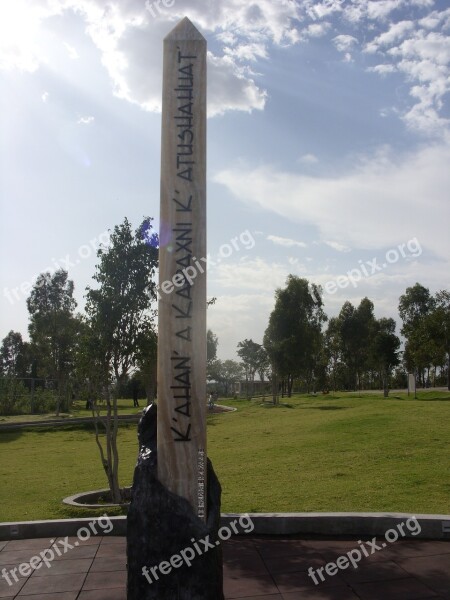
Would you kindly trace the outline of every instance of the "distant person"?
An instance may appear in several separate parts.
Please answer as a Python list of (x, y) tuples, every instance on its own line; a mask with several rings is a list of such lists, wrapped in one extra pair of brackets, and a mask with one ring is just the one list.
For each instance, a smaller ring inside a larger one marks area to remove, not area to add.
[(137, 386), (134, 386), (133, 391), (133, 399), (134, 407), (139, 407), (138, 396), (138, 390)]

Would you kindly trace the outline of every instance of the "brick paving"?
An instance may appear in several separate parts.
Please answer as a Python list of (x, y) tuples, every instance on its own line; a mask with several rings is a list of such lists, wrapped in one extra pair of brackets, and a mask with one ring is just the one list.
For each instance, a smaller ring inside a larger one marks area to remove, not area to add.
[[(226, 600), (450, 600), (450, 541), (433, 541), (411, 540), (399, 541), (362, 559), (357, 569), (350, 566), (331, 576), (322, 569), (323, 582), (317, 572), (349, 551), (359, 547), (357, 539), (308, 539), (288, 537), (235, 537), (223, 543), (224, 559), (224, 591)], [(11, 586), (2, 575), (0, 579), (0, 600), (126, 600), (126, 540), (122, 537), (94, 537), (82, 543), (75, 538), (69, 538), (69, 543), (76, 546), (55, 559), (48, 568), (44, 565), (28, 574), (22, 567), (23, 575), (16, 571), (16, 579), (10, 574)], [(31, 558), (52, 544), (48, 539), (0, 541), (0, 572), (8, 574), (22, 563), (29, 563)], [(310, 566), (316, 571), (317, 586), (307, 572)]]

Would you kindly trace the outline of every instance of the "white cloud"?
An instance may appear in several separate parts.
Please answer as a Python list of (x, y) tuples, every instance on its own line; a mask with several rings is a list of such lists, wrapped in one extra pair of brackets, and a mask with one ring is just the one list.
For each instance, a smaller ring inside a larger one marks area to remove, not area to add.
[(345, 52), (352, 49), (355, 44), (358, 44), (358, 39), (353, 36), (341, 34), (334, 37), (332, 42), (335, 44), (336, 48), (339, 52)]
[(79, 55), (76, 49), (72, 46), (65, 42), (64, 41), (64, 45), (68, 53), (69, 58), (73, 60), (75, 60), (79, 58)]
[(230, 56), (216, 57), (208, 52), (208, 61), (210, 68), (208, 75), (208, 114), (210, 117), (224, 113), (228, 110), (239, 110), (250, 112), (255, 109), (262, 110), (265, 105), (267, 94), (264, 90), (259, 89), (254, 80), (245, 75), (245, 70), (237, 66), (235, 61)]
[(391, 64), (382, 64), (372, 67), (368, 67), (367, 71), (376, 73), (383, 76), (384, 75), (395, 72), (397, 70), (395, 66)]
[(46, 90), (41, 96), (42, 101), (45, 103), (47, 102), (49, 97), (49, 94)]
[(93, 116), (82, 116), (77, 120), (77, 124), (84, 124), (88, 125), (94, 122), (94, 120), (95, 120)]
[(367, 17), (370, 19), (384, 19), (394, 11), (398, 9), (405, 4), (405, 0), (372, 0), (367, 3)]
[(224, 50), (225, 54), (233, 57), (240, 61), (248, 61), (253, 62), (260, 58), (267, 59), (268, 57), (267, 49), (265, 45), (260, 43), (251, 43), (249, 44), (241, 44), (234, 47), (233, 48), (227, 47)]
[(248, 204), (255, 204), (269, 212), (274, 212), (294, 222), (306, 223), (317, 227), (322, 240), (330, 240), (357, 248), (377, 248), (389, 247), (416, 237), (420, 240), (422, 246), (448, 263), (450, 252), (450, 238), (447, 231), (447, 220), (442, 216), (448, 214), (448, 190), (450, 186), (450, 145), (439, 144), (399, 157), (384, 149), (373, 157), (366, 157), (359, 168), (339, 176), (320, 179), (276, 170), (267, 165), (251, 170), (232, 169), (224, 170), (215, 177), (216, 181), (226, 186), (235, 197)]
[(342, 10), (342, 6), (345, 0), (304, 0), (303, 2), (304, 8), (309, 17), (314, 20), (319, 19), (330, 16), (334, 13), (340, 13)]
[(335, 250), (339, 252), (349, 252), (351, 249), (347, 246), (338, 242), (334, 241), (329, 241), (325, 240), (324, 243)]
[(224, 261), (213, 268), (209, 273), (210, 284), (219, 285), (223, 288), (239, 290), (254, 290), (263, 291), (269, 289), (274, 289), (284, 283), (288, 274), (285, 266), (278, 263), (269, 263), (260, 257), (252, 258), (246, 256), (235, 262)]
[(298, 160), (298, 162), (305, 164), (317, 164), (319, 161), (318, 157), (311, 153), (307, 153), (309, 154), (302, 155)]
[(291, 247), (295, 246), (302, 247), (307, 247), (307, 244), (303, 242), (294, 240), (293, 239), (276, 236), (272, 235), (268, 235), (266, 239), (273, 242), (274, 244), (279, 245), (285, 247)]
[(381, 48), (385, 47), (405, 38), (406, 35), (414, 29), (414, 23), (409, 20), (401, 21), (390, 25), (389, 29), (376, 37), (365, 46), (365, 51), (370, 53), (375, 52)]
[(323, 22), (321, 23), (314, 23), (309, 25), (304, 31), (304, 37), (308, 38), (309, 36), (315, 38), (324, 36), (328, 32), (332, 25), (328, 22)]
[(395, 10), (399, 8), (404, 4), (406, 0), (354, 0), (343, 8), (345, 18), (351, 22), (356, 23), (365, 19), (372, 20), (384, 19), (388, 16)]
[(441, 25), (442, 25), (444, 29), (448, 29), (450, 26), (450, 8), (440, 12), (435, 10), (425, 17), (419, 20), (419, 24), (427, 29), (433, 29)]
[(397, 68), (402, 72), (415, 84), (411, 86), (410, 95), (416, 102), (404, 115), (405, 122), (412, 128), (428, 133), (447, 135), (450, 121), (440, 115), (444, 96), (450, 92), (450, 37), (438, 32), (426, 32), (422, 30), (418, 32), (412, 37), (402, 42), (399, 46), (391, 48), (388, 52), (397, 62)]
[(49, 10), (43, 2), (30, 3), (26, 0), (16, 0), (12, 2), (0, 2), (0, 70), (19, 70), (33, 73), (45, 59), (42, 48), (38, 46), (37, 39), (42, 21), (52, 14), (57, 14), (58, 10)]
[[(18, 68), (33, 71), (46, 59), (44, 51), (37, 41), (40, 26), (46, 18), (71, 10), (84, 19), (87, 33), (101, 53), (101, 59), (111, 78), (115, 95), (152, 111), (160, 111), (160, 88), (162, 61), (162, 40), (178, 20), (187, 15), (205, 33), (215, 33), (217, 39), (228, 45), (222, 49), (223, 53), (209, 54), (209, 115), (221, 114), (227, 110), (243, 110), (248, 112), (264, 108), (266, 92), (258, 87), (245, 64), (268, 57), (266, 44), (289, 45), (298, 41), (299, 35), (294, 23), (299, 17), (298, 6), (293, 2), (274, 3), (270, 0), (260, 0), (256, 5), (238, 0), (219, 0), (206, 4), (200, 0), (186, 0), (182, 5), (177, 2), (167, 9), (159, 3), (157, 19), (151, 14), (152, 2), (147, 8), (142, 0), (129, 0), (125, 3), (115, 0), (105, 3), (100, 0), (17, 0), (0, 8), (0, 68)], [(311, 31), (312, 36), (327, 28), (327, 24), (320, 24)], [(76, 50), (64, 42), (71, 58), (77, 57)], [(11, 36), (1, 35), (10, 30)], [(19, 32), (20, 36), (12, 35)]]
[[(426, 101), (415, 92), (410, 96), (413, 103), (402, 115), (409, 126), (432, 135), (445, 128), (442, 97), (449, 92), (448, 51), (448, 35), (444, 34), (450, 22), (450, 9), (435, 11), (432, 0), (304, 0), (276, 2), (265, 0), (250, 4), (244, 0), (217, 0), (207, 3), (202, 0), (186, 0), (169, 7), (159, 4), (156, 17), (151, 15), (150, 6), (155, 13), (156, 2), (145, 3), (141, 0), (109, 0), (107, 4), (102, 0), (16, 0), (0, 4), (0, 69), (20, 69), (32, 72), (51, 59), (46, 53), (44, 41), (46, 23), (50, 17), (71, 12), (84, 21), (85, 31), (98, 49), (102, 62), (110, 77), (115, 95), (150, 111), (159, 111), (161, 102), (162, 40), (178, 20), (186, 15), (207, 35), (211, 35), (218, 44), (209, 55), (208, 101), (210, 117), (232, 110), (251, 112), (264, 109), (268, 95), (252, 68), (257, 63), (264, 63), (270, 56), (274, 46), (286, 46), (324, 36), (333, 28), (333, 43), (347, 62), (353, 61), (359, 38), (366, 38), (365, 48), (366, 52), (380, 52), (384, 55), (383, 64), (370, 67), (373, 72), (383, 75), (395, 69), (402, 73), (410, 86), (423, 85), (423, 74), (436, 72), (440, 68), (438, 84), (432, 89), (428, 85)], [(411, 5), (417, 7), (418, 20), (395, 21), (402, 14), (412, 14)], [(348, 21), (365, 30), (348, 35)], [(70, 56), (75, 58), (78, 52), (63, 40)]]

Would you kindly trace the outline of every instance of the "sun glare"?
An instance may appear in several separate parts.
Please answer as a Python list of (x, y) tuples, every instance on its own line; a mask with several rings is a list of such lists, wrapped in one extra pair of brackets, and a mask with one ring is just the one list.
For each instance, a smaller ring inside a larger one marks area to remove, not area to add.
[(40, 21), (42, 16), (39, 12), (39, 9), (22, 0), (16, 0), (13, 2), (4, 2), (0, 4), (0, 69), (9, 70), (16, 68), (27, 71), (34, 71), (38, 66), (38, 60), (35, 47), (35, 43)]

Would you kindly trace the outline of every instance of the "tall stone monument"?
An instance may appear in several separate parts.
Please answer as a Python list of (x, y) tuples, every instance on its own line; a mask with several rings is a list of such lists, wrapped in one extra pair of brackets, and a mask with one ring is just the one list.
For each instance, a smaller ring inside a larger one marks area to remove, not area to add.
[(206, 243), (206, 40), (186, 17), (169, 34), (164, 41), (162, 132), (161, 166), (160, 259), (159, 265), (160, 281), (158, 357), (158, 478), (171, 491), (187, 499), (201, 519), (205, 517), (206, 404)]
[(127, 518), (128, 600), (223, 600), (222, 556), (219, 536), (221, 487), (206, 453), (206, 60), (206, 40), (186, 17), (169, 33), (164, 42), (161, 180), (160, 249), (160, 297), (158, 311), (158, 402), (145, 409), (138, 428), (140, 450), (133, 481), (132, 499)]

